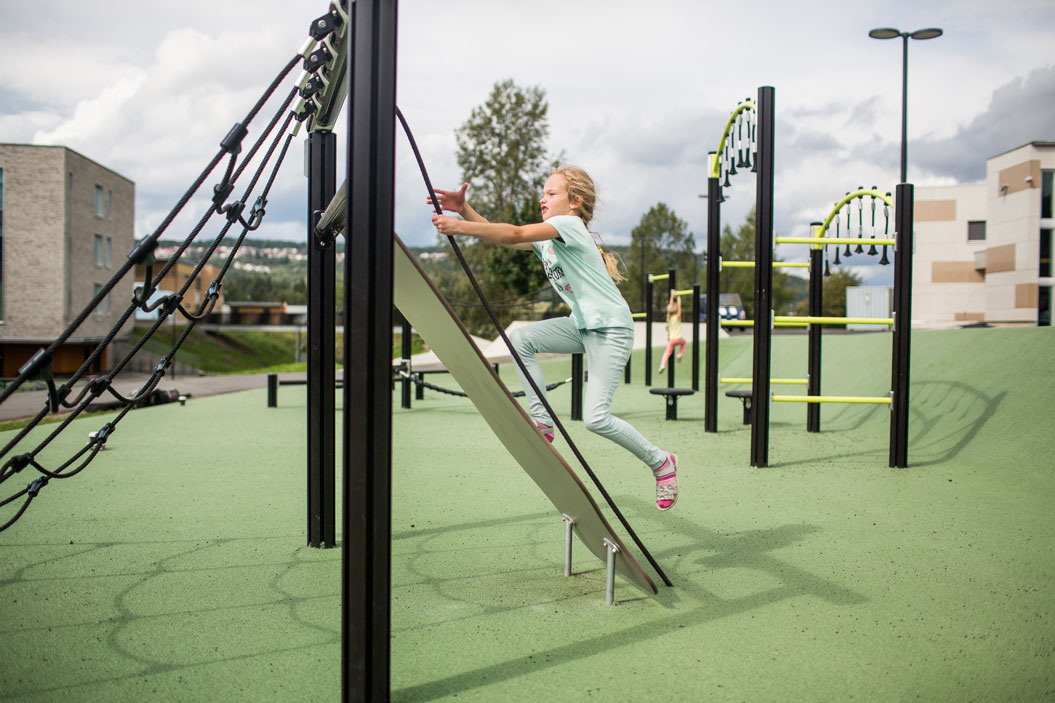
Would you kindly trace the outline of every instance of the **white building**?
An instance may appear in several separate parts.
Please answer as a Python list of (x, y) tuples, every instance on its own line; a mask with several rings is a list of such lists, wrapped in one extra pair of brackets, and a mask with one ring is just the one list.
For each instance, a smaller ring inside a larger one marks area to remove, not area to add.
[(1055, 227), (1055, 186), (1055, 142), (1033, 142), (988, 159), (985, 183), (950, 186), (922, 186), (915, 188), (915, 247), (913, 267), (912, 318), (927, 324), (984, 322), (999, 325), (1051, 325), (1053, 231)]

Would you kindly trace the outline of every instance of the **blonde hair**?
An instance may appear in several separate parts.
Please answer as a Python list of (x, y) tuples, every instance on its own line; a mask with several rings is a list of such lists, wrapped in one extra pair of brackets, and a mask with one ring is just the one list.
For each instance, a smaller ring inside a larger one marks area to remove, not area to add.
[[(596, 187), (592, 179), (584, 169), (571, 165), (560, 165), (552, 171), (550, 175), (558, 174), (563, 176), (567, 184), (569, 201), (580, 200), (577, 213), (587, 227), (593, 218), (597, 200)], [(627, 280), (620, 270), (621, 261), (617, 255), (605, 251), (599, 244), (598, 249), (604, 261), (607, 270), (612, 279), (617, 283)]]

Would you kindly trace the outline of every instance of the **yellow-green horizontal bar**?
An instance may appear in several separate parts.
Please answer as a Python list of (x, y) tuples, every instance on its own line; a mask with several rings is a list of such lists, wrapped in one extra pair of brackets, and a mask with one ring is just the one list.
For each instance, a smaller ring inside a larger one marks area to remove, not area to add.
[(693, 289), (686, 289), (682, 290), (675, 290), (674, 295), (679, 297), (681, 296), (690, 295), (694, 292)]
[[(755, 268), (755, 262), (751, 261), (725, 261), (723, 260), (721, 264), (722, 268)], [(809, 268), (810, 264), (807, 262), (773, 262), (773, 268)]]
[(634, 319), (643, 319), (647, 317), (647, 313), (643, 312), (639, 312), (641, 313), (632, 313), (631, 317)]
[[(771, 384), (790, 384), (803, 385), (808, 383), (808, 379), (785, 379), (773, 378), (769, 380)], [(719, 383), (752, 383), (752, 378), (720, 378)]]
[(774, 320), (778, 325), (781, 323), (789, 324), (793, 323), (808, 324), (860, 324), (893, 325), (894, 321), (893, 318), (862, 318), (842, 317), (820, 316), (775, 316)]
[[(804, 321), (806, 318), (796, 318), (792, 317), (793, 321), (777, 319), (775, 322), (775, 327), (805, 327), (809, 325), (809, 321)], [(737, 327), (753, 327), (755, 323), (754, 320), (726, 320), (724, 319), (720, 321), (720, 326)]]
[(777, 402), (831, 403), (872, 404), (891, 404), (891, 397), (863, 397), (841, 396), (790, 396), (772, 395), (772, 401)]
[(658, 281), (665, 280), (669, 278), (669, 274), (649, 274), (649, 281)]
[(776, 237), (774, 241), (778, 244), (804, 244), (827, 245), (860, 244), (888, 245), (892, 246), (896, 245), (896, 239), (876, 238), (845, 238), (823, 237)]

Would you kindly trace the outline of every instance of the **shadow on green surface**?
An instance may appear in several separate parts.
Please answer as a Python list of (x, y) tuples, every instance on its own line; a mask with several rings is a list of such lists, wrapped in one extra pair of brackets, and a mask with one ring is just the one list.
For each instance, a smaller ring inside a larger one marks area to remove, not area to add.
[[(804, 596), (819, 597), (836, 606), (853, 606), (868, 601), (864, 596), (841, 585), (811, 573), (775, 556), (773, 552), (798, 542), (820, 529), (811, 525), (788, 525), (773, 529), (723, 535), (685, 519), (674, 516), (665, 525), (678, 540), (687, 542), (687, 546), (668, 548), (655, 554), (668, 570), (676, 587), (661, 589), (656, 601), (671, 613), (646, 623), (538, 651), (532, 654), (421, 684), (392, 691), (392, 700), (407, 703), (433, 700), (520, 677), (670, 634), (678, 629), (697, 626), (767, 606), (786, 599)], [(652, 509), (651, 503), (630, 500), (632, 513)], [(617, 603), (620, 588), (626, 588), (625, 583), (617, 582)], [(728, 572), (732, 577), (722, 578), (722, 572)], [(712, 581), (721, 581), (717, 589)]]
[[(96, 644), (82, 661), (95, 663), (74, 668), (66, 665), (62, 682), (35, 679), (32, 661), (25, 661), (25, 671), (7, 671), (7, 689), (0, 698), (45, 695), (176, 672), (186, 675), (192, 668), (340, 644), (339, 622), (318, 614), (318, 604), (327, 600), (339, 602), (339, 583), (327, 574), (340, 558), (340, 550), (311, 550), (302, 546), (282, 560), (260, 560), (260, 552), (276, 549), (270, 542), (301, 541), (301, 536), (271, 538), (111, 542), (69, 546), (76, 551), (62, 555), (67, 545), (20, 545), (29, 548), (51, 548), (54, 555), (25, 565), (0, 582), (0, 598), (13, 603), (36, 596), (39, 607), (28, 614), (30, 625), (6, 622), (0, 637), (16, 648), (19, 637), (28, 635), (37, 643), (80, 631)], [(47, 608), (48, 595), (77, 586), (81, 596), (75, 609), (66, 611)], [(265, 628), (245, 628), (245, 619), (269, 623)], [(233, 592), (229, 587), (232, 579), (248, 584), (244, 590)], [(61, 659), (60, 652), (34, 651), (34, 655)], [(230, 621), (228, 628), (214, 628), (220, 620)], [(269, 611), (262, 621), (260, 611)]]

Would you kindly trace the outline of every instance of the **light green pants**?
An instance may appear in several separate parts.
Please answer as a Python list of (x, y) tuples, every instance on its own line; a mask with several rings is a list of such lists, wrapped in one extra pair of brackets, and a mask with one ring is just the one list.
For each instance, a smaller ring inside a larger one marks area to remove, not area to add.
[[(652, 444), (630, 424), (612, 415), (610, 410), (613, 398), (632, 348), (634, 333), (632, 329), (615, 327), (590, 330), (579, 329), (571, 317), (563, 317), (544, 320), (514, 330), (509, 337), (515, 350), (522, 359), (532, 378), (544, 395), (546, 382), (536, 357), (537, 353), (584, 353), (589, 376), (585, 391), (583, 415), (585, 428), (623, 446), (652, 469), (658, 468), (666, 459), (667, 454)], [(538, 397), (534, 394), (517, 364), (517, 371), (529, 402), (530, 415), (538, 422), (552, 426), (552, 421)]]

